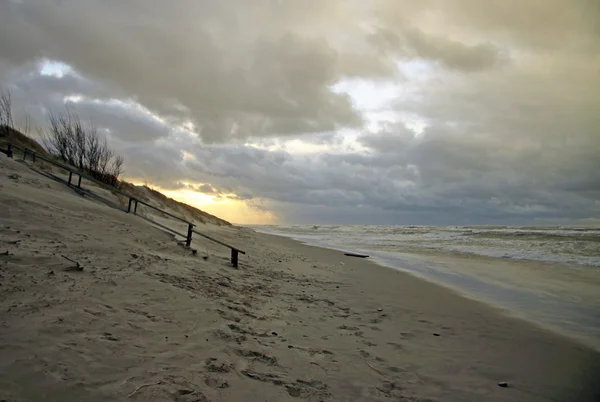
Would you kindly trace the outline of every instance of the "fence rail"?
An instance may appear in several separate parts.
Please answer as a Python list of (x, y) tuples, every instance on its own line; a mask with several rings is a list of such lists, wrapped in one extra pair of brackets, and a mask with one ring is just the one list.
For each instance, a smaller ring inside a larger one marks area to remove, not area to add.
[[(6, 150), (0, 148), (0, 151), (9, 157), (14, 159), (14, 150), (20, 150), (23, 154), (24, 162), (30, 154), (33, 164), (38, 159), (44, 161), (69, 172), (69, 177), (66, 183), (69, 187), (75, 187), (82, 190), (81, 183), (83, 178), (105, 189), (129, 199), (128, 200), (128, 207), (124, 212), (131, 213), (161, 228), (186, 239), (186, 246), (190, 247), (192, 240), (193, 233), (226, 247), (231, 248), (231, 263), (234, 267), (238, 267), (238, 253), (246, 254), (244, 251), (198, 231), (194, 229), (196, 225), (185, 219), (168, 212), (123, 192), (116, 188), (100, 181), (91, 176), (72, 167), (50, 159), (30, 149), (24, 148), (8, 143)], [(159, 223), (147, 217), (137, 214), (138, 204), (142, 204), (163, 214), (188, 225), (187, 234), (181, 233), (165, 225)], [(77, 185), (73, 184), (73, 175), (78, 176)], [(58, 179), (64, 183), (64, 180)]]

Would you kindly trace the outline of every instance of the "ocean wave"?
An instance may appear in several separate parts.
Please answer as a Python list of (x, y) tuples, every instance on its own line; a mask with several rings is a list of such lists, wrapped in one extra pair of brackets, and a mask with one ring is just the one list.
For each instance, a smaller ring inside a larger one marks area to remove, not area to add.
[(390, 252), (402, 252), (424, 250), (442, 252), (461, 253), (496, 258), (508, 258), (590, 266), (596, 267), (600, 266), (600, 232), (599, 228), (557, 227), (513, 227), (499, 226), (489, 227), (471, 226), (467, 227), (453, 226), (438, 227), (426, 226), (353, 226), (331, 225), (293, 225), (285, 226), (255, 227), (261, 231), (292, 237), (312, 244), (342, 247), (362, 248), (366, 250), (384, 250)]

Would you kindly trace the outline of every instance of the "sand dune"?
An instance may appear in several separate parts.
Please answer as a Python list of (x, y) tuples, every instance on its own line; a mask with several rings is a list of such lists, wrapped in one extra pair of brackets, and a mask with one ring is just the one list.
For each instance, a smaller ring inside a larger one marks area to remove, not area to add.
[(229, 265), (229, 249), (196, 237), (191, 246), (199, 251), (195, 254), (178, 244), (173, 237), (134, 216), (80, 196), (67, 187), (34, 173), (25, 164), (0, 156), (0, 400), (13, 401), (388, 401), (575, 401), (598, 400), (599, 355), (589, 348), (514, 318), (504, 317), (499, 311), (412, 276), (332, 251), (302, 245), (294, 241), (234, 227), (203, 225), (201, 229), (248, 251), (237, 270)]

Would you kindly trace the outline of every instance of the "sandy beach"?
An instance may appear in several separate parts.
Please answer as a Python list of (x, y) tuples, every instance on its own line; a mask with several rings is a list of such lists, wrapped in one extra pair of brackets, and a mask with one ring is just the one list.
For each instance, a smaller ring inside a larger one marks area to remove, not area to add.
[(600, 354), (582, 344), (519, 319), (506, 316), (501, 311), (414, 276), (377, 265), (365, 259), (347, 257), (338, 251), (308, 246), (286, 238), (256, 233), (248, 229), (202, 225), (199, 229), (246, 251), (237, 270), (229, 265), (229, 249), (196, 237), (192, 245), (197, 254), (179, 244), (174, 237), (138, 218), (76, 194), (73, 190), (31, 171), (26, 165), (0, 156), (0, 401), (391, 401), (596, 401), (600, 394)]

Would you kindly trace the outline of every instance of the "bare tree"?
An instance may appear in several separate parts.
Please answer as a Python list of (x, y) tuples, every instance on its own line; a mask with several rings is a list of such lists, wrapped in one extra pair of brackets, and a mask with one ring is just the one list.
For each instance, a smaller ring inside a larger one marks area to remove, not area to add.
[(14, 124), (12, 110), (12, 97), (10, 91), (6, 90), (0, 90), (0, 136), (8, 136), (14, 128)]
[[(109, 147), (105, 138), (101, 139), (95, 127), (84, 125), (77, 114), (68, 110), (64, 113), (59, 115), (49, 113), (49, 126), (46, 131), (43, 140), (43, 145), (49, 152), (71, 165), (87, 173), (91, 176), (105, 183), (115, 186), (119, 185), (119, 177), (123, 172), (123, 157), (115, 154)], [(12, 110), (12, 97), (9, 91), (0, 90), (0, 136), (9, 136), (15, 128)], [(26, 114), (23, 128), (27, 136), (30, 126), (30, 119)]]
[(93, 177), (107, 184), (115, 186), (119, 185), (119, 177), (123, 171), (123, 157), (114, 154), (108, 145), (105, 138), (101, 139), (95, 127), (83, 125), (78, 115), (67, 110), (65, 114), (57, 115), (51, 113), (49, 117), (49, 126), (44, 141), (44, 145), (48, 151), (71, 165), (76, 167)]
[(72, 135), (72, 130), (70, 118), (70, 114), (64, 115), (56, 115), (51, 112), (49, 116), (49, 121), (50, 125), (43, 141), (45, 148), (51, 153), (68, 163), (73, 163), (73, 155), (70, 138)]

